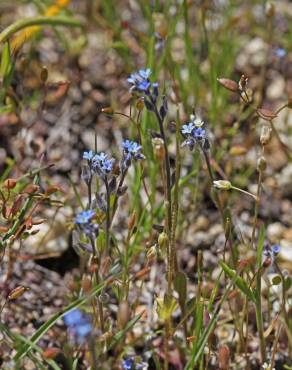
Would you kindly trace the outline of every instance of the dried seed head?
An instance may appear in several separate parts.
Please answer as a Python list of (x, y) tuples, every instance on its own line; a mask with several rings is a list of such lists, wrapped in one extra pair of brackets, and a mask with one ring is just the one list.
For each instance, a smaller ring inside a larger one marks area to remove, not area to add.
[(258, 160), (257, 164), (257, 168), (259, 172), (265, 171), (267, 166), (267, 165), (265, 157), (261, 156)]
[(152, 261), (156, 258), (157, 254), (157, 250), (156, 245), (151, 246), (148, 250), (146, 255), (147, 257), (148, 263), (154, 262)]
[(244, 74), (240, 77), (240, 79), (238, 83), (238, 87), (240, 91), (245, 91), (247, 87), (248, 79)]
[(222, 370), (227, 370), (229, 369), (230, 353), (229, 347), (226, 345), (221, 345), (218, 350), (218, 355), (219, 369)]
[(266, 145), (268, 144), (271, 139), (271, 130), (270, 126), (265, 125), (263, 126), (262, 126), (260, 138), (261, 145), (265, 146)]
[(14, 179), (9, 178), (5, 180), (4, 183), (4, 187), (8, 189), (12, 189), (16, 186), (17, 182), (15, 179)]
[(225, 88), (231, 91), (236, 92), (238, 91), (238, 84), (234, 81), (230, 79), (222, 78), (218, 78), (217, 81)]
[(23, 286), (19, 286), (17, 287), (10, 292), (8, 296), (8, 300), (12, 300), (16, 299), (24, 294), (25, 291), (29, 290), (29, 288)]

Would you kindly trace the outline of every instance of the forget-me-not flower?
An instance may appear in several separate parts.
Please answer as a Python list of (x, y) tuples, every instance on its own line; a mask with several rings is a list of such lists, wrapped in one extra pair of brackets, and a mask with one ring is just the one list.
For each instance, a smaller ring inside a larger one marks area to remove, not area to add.
[(103, 152), (100, 153), (95, 155), (92, 160), (92, 167), (95, 172), (104, 179), (106, 176), (112, 172), (115, 159), (109, 159), (107, 155)]
[(142, 69), (137, 72), (132, 73), (128, 79), (127, 81), (131, 84), (132, 84), (131, 91), (135, 91), (142, 92), (142, 93), (149, 92), (150, 86), (151, 88), (151, 83), (149, 78), (151, 74), (151, 70), (148, 68), (144, 70)]
[(182, 144), (182, 146), (188, 146), (192, 151), (193, 149), (198, 142), (203, 150), (207, 150), (209, 146), (209, 142), (207, 136), (206, 130), (201, 127), (204, 125), (204, 122), (199, 118), (192, 114), (190, 117), (190, 122), (186, 124), (182, 125), (181, 132), (185, 138), (185, 140)]
[(68, 329), (68, 332), (74, 343), (76, 343), (80, 345), (85, 343), (86, 339), (92, 331), (92, 326), (91, 321), (89, 316), (84, 314), (81, 310), (77, 309), (73, 309), (75, 310), (70, 311), (64, 315), (63, 319)]

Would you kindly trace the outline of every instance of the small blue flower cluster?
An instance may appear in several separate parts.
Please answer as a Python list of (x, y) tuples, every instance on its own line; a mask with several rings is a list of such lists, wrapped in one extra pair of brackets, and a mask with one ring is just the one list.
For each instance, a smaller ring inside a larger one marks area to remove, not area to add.
[(128, 359), (123, 360), (122, 365), (123, 370), (143, 370), (147, 368), (148, 368), (148, 365), (146, 363), (142, 362), (140, 363), (136, 361), (135, 360), (133, 357), (126, 358)]
[(103, 152), (96, 154), (92, 151), (91, 150), (83, 153), (83, 159), (86, 159), (91, 170), (92, 170), (96, 173), (104, 180), (106, 176), (112, 172), (115, 161), (115, 159), (111, 158), (110, 160), (107, 155)]
[(275, 257), (279, 254), (281, 249), (280, 245), (276, 244), (271, 246), (267, 243), (266, 243), (263, 250), (263, 263), (268, 266), (272, 264), (274, 261)]
[[(130, 93), (136, 92), (140, 94), (144, 97), (144, 102), (147, 110), (152, 111), (156, 111), (156, 106), (157, 100), (159, 93), (158, 89), (159, 85), (157, 82), (152, 83), (149, 78), (152, 72), (151, 69), (148, 68), (144, 70), (142, 69), (137, 72), (131, 74), (127, 81), (132, 85), (130, 89)], [(166, 108), (166, 103), (164, 101), (163, 106), (164, 111)]]
[(97, 235), (99, 230), (99, 226), (97, 224), (93, 224), (92, 221), (93, 217), (95, 216), (95, 212), (93, 210), (89, 209), (81, 212), (76, 215), (75, 220), (75, 224), (83, 231), (88, 235), (93, 235), (93, 234)]
[(92, 331), (92, 326), (91, 321), (89, 316), (84, 314), (81, 310), (77, 309), (73, 309), (75, 310), (70, 311), (64, 315), (64, 321), (68, 329), (68, 332), (74, 344), (76, 344), (81, 345), (85, 343), (87, 338), (90, 334)]
[(144, 70), (142, 69), (137, 72), (132, 73), (128, 79), (127, 81), (131, 84), (132, 84), (132, 86), (130, 91), (132, 92), (136, 91), (140, 93), (144, 93), (149, 94), (151, 86), (151, 83), (149, 78), (151, 74), (151, 69), (147, 68), (149, 69)]
[(195, 117), (195, 115), (191, 115), (190, 118), (190, 122), (182, 126), (181, 132), (185, 138), (185, 140), (182, 144), (182, 146), (188, 146), (192, 151), (197, 143), (198, 144), (199, 144), (202, 149), (205, 150), (209, 148), (209, 143), (207, 135), (206, 130), (201, 127), (205, 124), (204, 123), (201, 119)]
[(131, 164), (132, 159), (133, 160), (141, 160), (145, 159), (145, 156), (141, 153), (142, 147), (141, 145), (140, 145), (136, 142), (128, 140), (124, 140), (122, 144), (123, 152), (123, 157), (120, 164), (121, 172), (124, 173), (128, 169)]

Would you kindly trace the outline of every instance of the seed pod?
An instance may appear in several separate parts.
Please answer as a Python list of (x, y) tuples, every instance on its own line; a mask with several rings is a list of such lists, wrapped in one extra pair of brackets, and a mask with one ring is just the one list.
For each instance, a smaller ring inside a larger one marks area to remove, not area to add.
[(48, 77), (48, 70), (46, 66), (43, 66), (40, 74), (41, 81), (44, 83), (47, 81)]
[(222, 370), (227, 370), (229, 369), (230, 353), (229, 347), (226, 345), (221, 345), (218, 350), (218, 355), (219, 369)]
[(137, 98), (136, 105), (137, 110), (141, 112), (143, 109), (145, 105), (144, 102), (144, 97), (140, 97), (138, 100)]
[(134, 211), (128, 221), (128, 230), (132, 230), (135, 225), (136, 221), (136, 212)]
[(61, 354), (61, 349), (52, 347), (53, 348), (50, 348), (46, 349), (43, 353), (43, 357), (47, 359), (52, 359), (56, 358), (56, 357), (60, 352)]
[(275, 6), (273, 2), (268, 2), (267, 1), (265, 10), (266, 16), (271, 18), (274, 17), (275, 13)]
[(278, 116), (272, 111), (268, 109), (262, 108), (260, 108), (256, 110), (257, 114), (262, 118), (265, 120), (270, 121)]
[(129, 304), (127, 301), (123, 301), (119, 304), (117, 316), (118, 326), (120, 330), (124, 328), (130, 320), (131, 316), (131, 312)]
[(163, 139), (157, 137), (152, 139), (152, 143), (154, 152), (155, 155), (158, 159), (163, 160), (165, 156), (164, 146), (164, 142)]
[(222, 78), (217, 78), (217, 81), (225, 88), (231, 91), (236, 92), (238, 91), (238, 84), (234, 81), (230, 79)]
[(92, 286), (92, 283), (90, 278), (86, 276), (84, 276), (82, 280), (82, 281), (81, 285), (84, 292), (87, 293), (91, 290)]
[(216, 180), (218, 181), (213, 181), (213, 186), (218, 189), (225, 190), (229, 190), (233, 187), (232, 186), (231, 182), (230, 182), (226, 180)]
[(260, 137), (260, 141), (263, 146), (268, 144), (271, 139), (271, 128), (268, 126), (264, 125), (262, 128)]
[(16, 299), (21, 296), (28, 290), (30, 289), (28, 288), (23, 286), (19, 286), (17, 287), (10, 292), (8, 296), (8, 300), (12, 300)]
[(165, 232), (161, 232), (163, 233), (159, 234), (158, 240), (158, 244), (161, 249), (164, 249), (167, 245), (169, 241), (168, 236)]
[(3, 186), (4, 184), (4, 187), (8, 189), (12, 189), (16, 186), (17, 182), (15, 179), (9, 178), (5, 180)]
[(231, 147), (229, 152), (231, 156), (236, 157), (234, 156), (239, 156), (243, 155), (247, 153), (247, 148), (243, 146), (237, 145)]
[(22, 192), (25, 193), (29, 194), (33, 194), (39, 191), (39, 189), (40, 189), (38, 185), (34, 184), (28, 184), (23, 190)]
[(104, 107), (106, 108), (102, 108), (101, 111), (103, 113), (111, 115), (115, 112), (114, 111), (112, 107)]

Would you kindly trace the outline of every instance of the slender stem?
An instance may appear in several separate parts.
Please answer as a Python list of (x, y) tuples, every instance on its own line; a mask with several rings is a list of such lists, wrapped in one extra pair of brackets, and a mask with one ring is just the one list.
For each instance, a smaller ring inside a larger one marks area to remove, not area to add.
[(105, 177), (105, 181), (106, 193), (106, 206), (107, 204), (106, 213), (106, 253), (108, 256), (109, 252), (110, 232), (110, 194), (108, 181), (107, 177)]
[(118, 201), (118, 194), (117, 194), (119, 190), (123, 185), (127, 171), (125, 171), (123, 172), (118, 184), (116, 193), (115, 194), (113, 203), (111, 219), (110, 220), (110, 226), (112, 223), (117, 209)]
[(169, 205), (168, 204), (167, 217), (167, 222), (168, 236), (170, 236), (171, 224), (171, 216), (172, 212), (171, 210), (172, 206), (171, 197), (171, 177), (170, 162), (168, 148), (167, 144), (166, 137), (163, 125), (163, 121), (160, 115), (156, 106), (157, 105), (154, 105), (155, 109), (155, 114), (157, 118), (159, 125), (160, 133), (163, 140), (164, 145), (165, 159), (166, 181), (166, 193), (165, 195)]
[(82, 23), (78, 20), (63, 16), (40, 16), (36, 17), (32, 17), (19, 20), (13, 23), (3, 30), (0, 34), (0, 43), (4, 42), (11, 36), (15, 33), (23, 29), (31, 26), (48, 25), (56, 26), (59, 25), (75, 27), (82, 27)]
[(254, 198), (256, 202), (258, 200), (257, 196), (251, 193), (240, 188), (236, 187), (232, 185), (231, 189), (238, 191)]
[(259, 169), (258, 184), (257, 188), (257, 192), (255, 201), (254, 216), (252, 233), (251, 242), (251, 247), (255, 246), (254, 245), (255, 239), (255, 234), (257, 225), (258, 215), (260, 202), (260, 198), (262, 179), (262, 171), (263, 170)]

